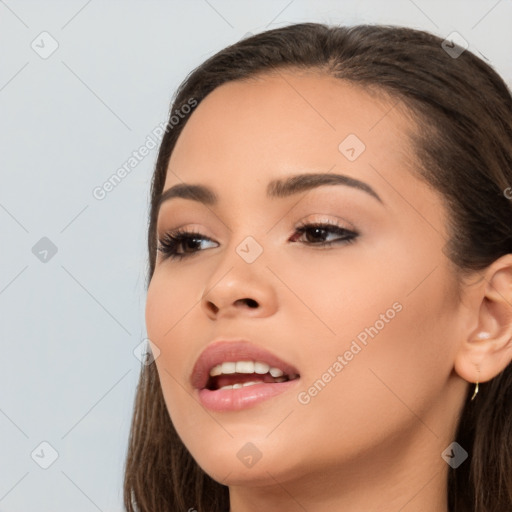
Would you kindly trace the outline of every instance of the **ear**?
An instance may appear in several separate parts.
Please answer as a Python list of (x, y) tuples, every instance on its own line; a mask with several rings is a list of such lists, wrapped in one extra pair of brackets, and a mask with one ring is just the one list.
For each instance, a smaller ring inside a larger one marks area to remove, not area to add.
[(505, 369), (512, 359), (512, 254), (506, 254), (495, 261), (482, 272), (481, 278), (477, 283), (469, 286), (465, 291), (469, 299), (469, 314), (472, 319), (457, 351), (454, 363), (455, 371), (464, 379), (469, 382), (485, 382), (491, 380)]

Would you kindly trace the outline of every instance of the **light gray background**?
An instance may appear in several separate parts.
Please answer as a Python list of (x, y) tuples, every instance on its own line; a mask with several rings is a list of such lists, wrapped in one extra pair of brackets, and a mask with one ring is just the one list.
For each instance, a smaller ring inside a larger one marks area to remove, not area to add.
[[(315, 21), (330, 23), (388, 23), (428, 30), (444, 37), (456, 30), (468, 41), (470, 50), (486, 58), (508, 83), (512, 83), (512, 1), (334, 0), (229, 1), (225, 0), (161, 1), (0, 1), (0, 246), (0, 512), (122, 511), (122, 473), (135, 389), (141, 364), (132, 351), (146, 338), (144, 319), (146, 260), (146, 233), (150, 179), (157, 152), (154, 148), (104, 200), (95, 199), (92, 189), (103, 184), (145, 142), (148, 135), (167, 118), (168, 104), (176, 87), (191, 70), (215, 52), (248, 34), (296, 22)], [(45, 236), (57, 247), (57, 253), (43, 262), (33, 252), (33, 247)], [(60, 45), (46, 60), (30, 47), (32, 43), (47, 51), (50, 47), (49, 39), (40, 40), (46, 30)], [(49, 443), (59, 456), (47, 470), (39, 467), (52, 461), (52, 450), (43, 441)]]

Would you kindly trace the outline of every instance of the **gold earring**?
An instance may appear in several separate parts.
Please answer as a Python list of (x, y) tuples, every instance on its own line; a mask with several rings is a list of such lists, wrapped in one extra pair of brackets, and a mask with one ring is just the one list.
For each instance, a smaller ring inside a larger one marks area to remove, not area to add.
[(479, 384), (477, 380), (475, 387), (473, 395), (471, 398), (471, 402), (475, 398), (477, 394), (479, 389)]
[[(477, 394), (479, 390), (479, 382), (478, 377), (477, 379), (473, 395), (471, 398), (471, 401), (473, 401)], [(479, 368), (478, 370), (478, 375), (479, 373)]]

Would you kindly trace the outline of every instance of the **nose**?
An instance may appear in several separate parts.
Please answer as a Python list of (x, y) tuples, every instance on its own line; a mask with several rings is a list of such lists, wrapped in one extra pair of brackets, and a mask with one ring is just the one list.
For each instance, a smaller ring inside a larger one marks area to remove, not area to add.
[(257, 317), (269, 317), (277, 311), (277, 297), (272, 274), (262, 262), (245, 263), (233, 250), (234, 255), (224, 259), (215, 269), (206, 284), (201, 300), (201, 307), (208, 317), (213, 320), (221, 318), (233, 318), (238, 316)]

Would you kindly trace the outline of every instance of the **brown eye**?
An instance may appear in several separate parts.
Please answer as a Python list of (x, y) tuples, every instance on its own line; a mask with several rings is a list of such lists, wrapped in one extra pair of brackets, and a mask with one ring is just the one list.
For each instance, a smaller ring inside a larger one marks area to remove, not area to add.
[[(164, 259), (180, 259), (185, 258), (200, 251), (199, 247), (202, 241), (208, 241), (214, 243), (212, 240), (199, 233), (178, 229), (167, 233), (159, 240), (159, 245), (157, 249), (159, 251), (164, 255)], [(179, 249), (183, 249), (183, 251), (179, 251)]]
[[(333, 224), (324, 223), (320, 224), (305, 224), (296, 229), (296, 234), (291, 239), (294, 243), (304, 235), (306, 235), (306, 244), (313, 245), (327, 246), (339, 243), (346, 243), (353, 242), (359, 234), (354, 231)], [(325, 239), (334, 234), (336, 238), (328, 241)]]

